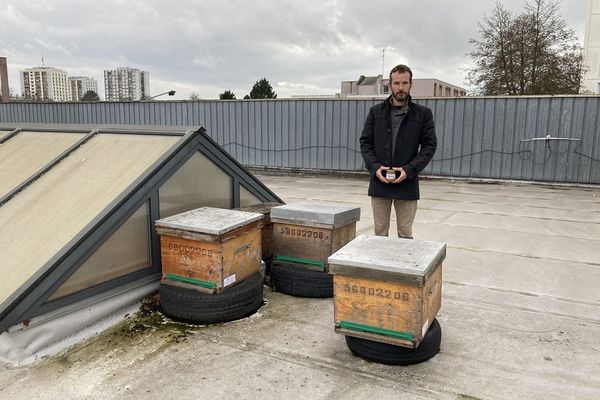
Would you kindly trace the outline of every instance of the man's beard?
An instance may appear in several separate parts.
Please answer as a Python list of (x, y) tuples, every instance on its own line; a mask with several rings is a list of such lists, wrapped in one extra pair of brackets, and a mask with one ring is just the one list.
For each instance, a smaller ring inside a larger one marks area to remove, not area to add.
[(404, 102), (408, 96), (408, 94), (404, 92), (400, 92), (398, 93), (394, 93), (393, 96), (396, 101), (400, 102)]

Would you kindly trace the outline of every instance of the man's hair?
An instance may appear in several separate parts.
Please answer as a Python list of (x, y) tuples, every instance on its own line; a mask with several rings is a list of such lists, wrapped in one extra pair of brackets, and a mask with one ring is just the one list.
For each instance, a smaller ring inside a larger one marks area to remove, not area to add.
[(408, 72), (410, 76), (410, 83), (412, 83), (412, 77), (413, 75), (411, 70), (408, 66), (401, 64), (394, 66), (394, 68), (390, 71), (389, 77), (389, 81), (391, 85), (392, 79), (392, 73), (403, 73)]

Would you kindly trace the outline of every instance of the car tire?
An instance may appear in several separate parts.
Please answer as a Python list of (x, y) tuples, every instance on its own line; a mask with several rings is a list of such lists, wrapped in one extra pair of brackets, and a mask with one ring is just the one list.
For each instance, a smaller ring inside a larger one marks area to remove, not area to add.
[(274, 261), (271, 266), (270, 270), (271, 274), (271, 283), (274, 290), (283, 293), (298, 297), (321, 298), (329, 298), (333, 297), (333, 276), (325, 272), (307, 269), (300, 267), (291, 266), (287, 264), (284, 265)]
[(164, 314), (173, 319), (180, 321), (198, 324), (208, 324), (231, 321), (251, 315), (259, 309), (263, 303), (263, 278), (260, 273), (256, 273), (239, 284), (215, 294), (210, 294), (187, 288), (161, 283), (159, 289), (161, 307)]
[(441, 326), (435, 318), (420, 344), (416, 349), (393, 345), (355, 337), (346, 335), (346, 341), (347, 345), (353, 354), (370, 361), (383, 364), (396, 365), (409, 365), (423, 362), (434, 356), (439, 350), (441, 342)]

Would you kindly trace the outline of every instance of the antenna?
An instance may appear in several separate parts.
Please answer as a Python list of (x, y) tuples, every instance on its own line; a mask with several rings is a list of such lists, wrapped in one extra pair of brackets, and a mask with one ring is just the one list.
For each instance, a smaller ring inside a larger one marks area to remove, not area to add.
[(42, 67), (45, 67), (44, 60), (44, 56), (42, 51), (41, 62), (42, 60)]
[(385, 66), (385, 49), (386, 48), (382, 49), (382, 76), (384, 76)]

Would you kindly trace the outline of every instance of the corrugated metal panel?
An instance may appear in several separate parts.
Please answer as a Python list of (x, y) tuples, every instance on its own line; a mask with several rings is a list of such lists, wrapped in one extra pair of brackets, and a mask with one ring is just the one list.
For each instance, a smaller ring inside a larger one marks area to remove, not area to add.
[[(279, 100), (173, 102), (29, 103), (0, 104), (0, 125), (14, 126), (20, 123), (172, 125), (205, 127), (211, 136), (241, 163), (254, 166), (282, 167), (354, 171), (363, 169), (358, 140), (368, 111), (378, 100), (277, 99)], [(435, 158), (423, 173), (445, 176), (583, 183), (600, 183), (600, 134), (599, 127), (600, 97), (571, 96), (567, 97), (522, 97), (423, 99), (418, 102), (432, 108), (439, 142)], [(547, 136), (577, 139), (580, 141), (522, 141), (527, 139)]]

